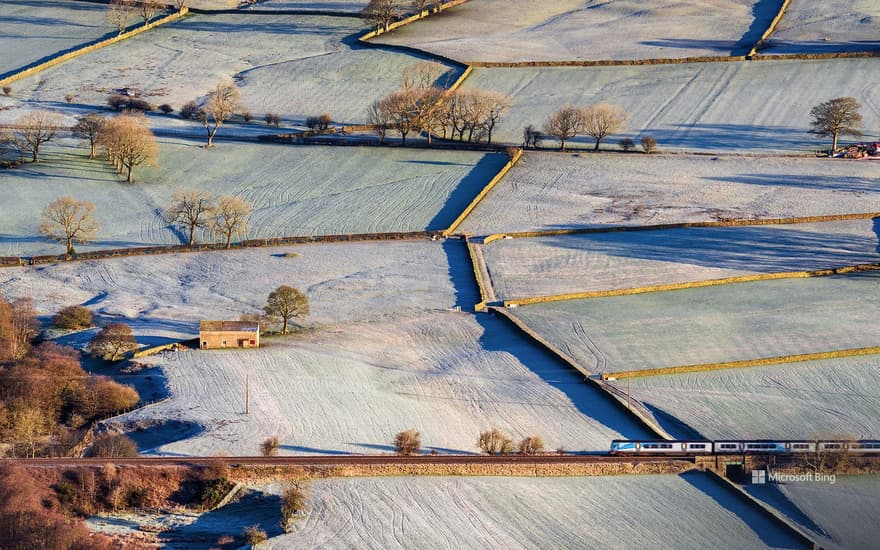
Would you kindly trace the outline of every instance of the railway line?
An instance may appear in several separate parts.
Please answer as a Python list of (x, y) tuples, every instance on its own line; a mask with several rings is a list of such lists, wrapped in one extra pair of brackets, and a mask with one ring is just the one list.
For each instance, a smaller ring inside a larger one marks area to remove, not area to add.
[(490, 465), (587, 464), (669, 462), (670, 460), (695, 463), (695, 457), (576, 455), (548, 455), (503, 455), (499, 456), (477, 455), (422, 455), (412, 456), (378, 455), (316, 456), (294, 456), (274, 457), (252, 456), (228, 457), (145, 457), (123, 458), (8, 458), (0, 459), (0, 464), (8, 463), (21, 466), (62, 467), (87, 466), (99, 466), (111, 463), (118, 466), (199, 466), (215, 464), (226, 464), (230, 466), (299, 466), (303, 467), (324, 466), (403, 465)]

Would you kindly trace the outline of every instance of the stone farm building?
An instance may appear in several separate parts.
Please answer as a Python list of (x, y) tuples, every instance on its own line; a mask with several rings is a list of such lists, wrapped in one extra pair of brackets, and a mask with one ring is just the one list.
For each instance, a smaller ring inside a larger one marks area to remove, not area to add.
[(254, 322), (234, 321), (201, 321), (199, 339), (201, 349), (244, 348), (255, 348), (260, 346), (260, 335), (259, 324)]

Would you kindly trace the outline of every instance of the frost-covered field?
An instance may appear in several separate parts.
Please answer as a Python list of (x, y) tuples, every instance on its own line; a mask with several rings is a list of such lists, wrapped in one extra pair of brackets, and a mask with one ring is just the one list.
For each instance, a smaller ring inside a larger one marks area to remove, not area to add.
[(323, 548), (591, 548), (750, 548), (799, 548), (797, 541), (700, 472), (679, 475), (619, 476), (564, 478), (452, 478), (436, 477), (332, 479), (314, 482), (307, 516), (295, 533), (271, 539), (267, 547), (277, 549), (294, 547)]
[(539, 2), (532, 0), (476, 0), (452, 9), (442, 14), (402, 28), (379, 38), (380, 42), (413, 46), (457, 59), (472, 61), (520, 61), (676, 58), (700, 56), (739, 55), (748, 52), (775, 15), (777, 6), (753, 0), (725, 0), (655, 1), (648, 6), (638, 0), (620, 0), (609, 2), (600, 0)]
[(522, 306), (512, 311), (528, 325), (594, 372), (612, 372), (782, 356), (880, 345), (880, 328), (874, 320), (874, 312), (880, 304), (880, 271), (856, 275), (743, 283), (675, 291)]
[(358, 13), (369, 3), (368, 0), (346, 0), (324, 1), (296, 0), (264, 0), (245, 8), (250, 11), (269, 10), (299, 9), (308, 10), (323, 10)]
[[(675, 417), (704, 437), (715, 439), (795, 439), (810, 438), (820, 434), (836, 434), (875, 439), (880, 438), (880, 419), (877, 414), (877, 404), (880, 397), (880, 356), (858, 357), (709, 372), (639, 378), (614, 383), (625, 392), (629, 384), (632, 396), (645, 404), (649, 409), (662, 411)], [(681, 433), (674, 423), (665, 427), (678, 437), (693, 437), (693, 434)]]
[(613, 155), (528, 153), (491, 192), (463, 223), (460, 230), (478, 235), (509, 231), (526, 231), (607, 224), (655, 224), (713, 220), (720, 218), (775, 218), (880, 211), (880, 189), (877, 185), (880, 163), (873, 161), (841, 161), (815, 158), (719, 157), (672, 155)]
[(104, 36), (114, 30), (105, 21), (106, 6), (67, 0), (56, 0), (49, 2), (35, 2), (31, 0), (3, 0), (0, 4), (0, 49), (3, 53), (0, 57), (0, 75), (10, 72), (47, 57)]
[(188, 101), (202, 97), (219, 82), (235, 79), (241, 88), (243, 105), (258, 117), (267, 112), (277, 112), (286, 121), (302, 121), (306, 116), (329, 112), (335, 121), (351, 123), (365, 120), (367, 107), (375, 100), (397, 89), (402, 69), (421, 60), (417, 57), (357, 46), (356, 37), (365, 27), (359, 18), (284, 16), (244, 13), (233, 15), (197, 15), (157, 28), (131, 39), (74, 59), (18, 82), (15, 87), (17, 98), (45, 104), (63, 103), (65, 94), (75, 93), (75, 103), (105, 106), (108, 94), (123, 87), (139, 90), (147, 100), (157, 105), (167, 103), (178, 109)]
[[(620, 67), (564, 68), (476, 69), (464, 84), (465, 88), (487, 89), (512, 96), (516, 103), (497, 128), (497, 140), (520, 143), (524, 126), (531, 124), (540, 128), (554, 111), (566, 104), (586, 105), (605, 101), (619, 105), (631, 114), (628, 137), (653, 134), (661, 150), (746, 151), (796, 151), (807, 152), (830, 147), (830, 140), (810, 135), (810, 111), (813, 106), (832, 97), (853, 96), (861, 102), (867, 139), (876, 136), (880, 107), (880, 58), (813, 61), (779, 61), (771, 63), (732, 62)], [(610, 136), (606, 147), (615, 147), (620, 135)], [(592, 146), (592, 140), (580, 138), (574, 145)]]
[[(267, 294), (283, 283), (304, 290), (310, 300), (311, 314), (303, 321), (311, 327), (382, 318), (393, 313), (409, 313), (441, 308), (472, 305), (478, 300), (464, 247), (458, 243), (419, 242), (349, 243), (148, 256), (56, 264), (32, 268), (10, 268), (0, 270), (0, 294), (8, 298), (31, 297), (42, 314), (48, 317), (66, 305), (86, 304), (100, 320), (132, 323), (141, 343), (161, 343), (165, 338), (182, 339), (198, 335), (198, 321), (204, 319), (236, 319), (243, 313), (258, 311), (265, 303)], [(297, 257), (284, 257), (291, 252)]]
[[(257, 350), (187, 351), (166, 353), (144, 360), (163, 368), (172, 399), (113, 420), (124, 427), (170, 421), (201, 426), (203, 430), (163, 445), (161, 431), (150, 436), (150, 453), (179, 455), (256, 455), (259, 443), (272, 435), (280, 437), (280, 454), (332, 454), (393, 452), (393, 434), (413, 428), (421, 432), (424, 451), (453, 452), (479, 452), (476, 439), (481, 431), (496, 426), (518, 439), (530, 435), (540, 435), (549, 449), (605, 451), (615, 437), (635, 438), (648, 436), (642, 427), (620, 413), (616, 405), (570, 370), (517, 333), (504, 322), (488, 316), (448, 312), (433, 312), (404, 316), (399, 315), (281, 338), (263, 339), (263, 347)], [(245, 378), (249, 376), (250, 414), (244, 415)]]
[[(861, 475), (857, 476), (837, 476), (833, 484), (826, 482), (790, 482), (778, 485), (750, 486), (749, 491), (772, 505), (777, 505), (779, 510), (801, 525), (824, 548), (836, 550), (870, 550), (876, 548), (880, 533), (880, 527), (876, 520), (876, 512), (880, 504), (880, 475)], [(779, 506), (780, 496), (784, 503)]]
[(874, 0), (824, 0), (819, 2), (810, 2), (796, 1), (791, 3), (777, 28), (769, 40), (769, 46), (760, 50), (767, 54), (832, 52), (847, 51), (866, 51), (880, 48), (880, 5)]
[(880, 262), (880, 220), (858, 220), (852, 221), (772, 226), (696, 228), (574, 235), (498, 240), (482, 247), (496, 295), (503, 299), (508, 299), (586, 291), (617, 289), (739, 276), (750, 274), (823, 269), (855, 264)]
[(64, 246), (39, 236), (40, 212), (55, 198), (65, 195), (93, 202), (101, 229), (94, 242), (78, 246), (79, 250), (102, 249), (155, 244), (185, 244), (185, 237), (163, 221), (162, 214), (176, 188), (194, 188), (240, 196), (255, 208), (249, 220), (249, 237), (434, 230), (448, 227), (508, 159), (505, 155), (468, 152), (410, 150), (364, 147), (307, 147), (266, 144), (222, 144), (210, 151), (193, 142), (162, 140), (158, 167), (135, 170), (136, 184), (127, 184), (102, 160), (87, 161), (84, 149), (64, 148), (46, 151), (45, 158), (40, 164), (25, 163), (20, 169), (0, 171), (0, 193), (17, 199), (0, 204), (4, 224), (0, 227), (0, 255), (63, 254)]

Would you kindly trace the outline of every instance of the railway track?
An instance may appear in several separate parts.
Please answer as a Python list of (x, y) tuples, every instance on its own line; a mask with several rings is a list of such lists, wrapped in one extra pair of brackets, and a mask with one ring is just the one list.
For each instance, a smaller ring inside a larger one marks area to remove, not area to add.
[(240, 457), (146, 457), (124, 458), (12, 458), (0, 459), (0, 464), (7, 463), (24, 466), (61, 467), (84, 466), (98, 466), (110, 463), (121, 466), (198, 466), (222, 463), (232, 466), (338, 466), (442, 464), (446, 465), (565, 464), (640, 463), (678, 461), (695, 462), (694, 457), (666, 457), (591, 455), (538, 455), (534, 456), (514, 455), (495, 456), (477, 455), (429, 455), (407, 456), (385, 455), (348, 455), (344, 456), (305, 456), (271, 457), (254, 456)]

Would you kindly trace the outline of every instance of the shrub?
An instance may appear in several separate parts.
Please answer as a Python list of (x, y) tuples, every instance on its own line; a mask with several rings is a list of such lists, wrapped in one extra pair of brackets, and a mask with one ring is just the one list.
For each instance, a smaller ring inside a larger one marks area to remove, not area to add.
[(3, 87), (2, 90), (5, 96), (10, 96), (13, 90), (13, 89), (11, 86), (7, 85)]
[(648, 135), (641, 138), (640, 143), (642, 148), (646, 154), (650, 154), (656, 150), (657, 142), (652, 136)]
[(242, 114), (242, 116), (245, 123), (250, 123), (253, 119), (253, 114), (248, 111)]
[(90, 453), (91, 456), (105, 458), (128, 458), (137, 456), (137, 447), (133, 440), (123, 434), (118, 434), (104, 433), (95, 437)]
[(107, 101), (108, 105), (112, 109), (116, 111), (120, 111), (126, 108), (129, 101), (129, 97), (121, 94), (114, 94), (109, 97)]
[(197, 118), (199, 114), (201, 109), (195, 101), (189, 101), (181, 107), (179, 113), (181, 118), (188, 119), (192, 119)]
[(491, 455), (496, 454), (507, 454), (513, 451), (513, 441), (496, 428), (491, 428), (493, 429), (482, 432), (479, 437), (478, 444), (479, 448), (484, 452)]
[(620, 147), (623, 151), (628, 152), (635, 148), (635, 144), (633, 140), (629, 138), (623, 138), (618, 142)]
[(260, 448), (262, 455), (268, 457), (277, 455), (280, 445), (279, 440), (277, 436), (273, 436), (266, 439), (261, 443)]
[(93, 316), (91, 311), (83, 306), (73, 305), (61, 309), (56, 315), (53, 320), (54, 326), (61, 329), (72, 330), (79, 330), (91, 327), (93, 322)]
[(519, 445), (519, 450), (520, 454), (531, 455), (544, 452), (544, 444), (540, 437), (535, 436), (527, 437), (522, 440)]
[(66, 102), (67, 103), (72, 103), (76, 96), (74, 94), (70, 93), (66, 94), (65, 94), (64, 98)]
[(166, 114), (171, 114), (174, 110), (174, 109), (171, 105), (166, 103), (159, 106), (159, 110)]
[(247, 544), (254, 546), (258, 545), (268, 540), (267, 533), (257, 525), (253, 525), (244, 529), (244, 537)]
[(126, 108), (133, 111), (149, 112), (154, 110), (154, 106), (147, 101), (139, 98), (129, 98)]
[(281, 123), (281, 116), (276, 113), (267, 113), (264, 118), (267, 124), (272, 126), (279, 127)]
[(409, 456), (418, 452), (421, 448), (420, 433), (413, 429), (396, 434), (393, 444), (398, 455), (405, 456)]
[(296, 515), (305, 509), (308, 492), (306, 487), (297, 483), (294, 484), (286, 490), (282, 496), (281, 515), (282, 519), (280, 525), (285, 532), (290, 532), (294, 524)]

